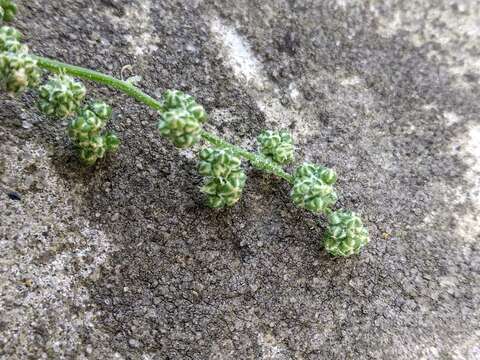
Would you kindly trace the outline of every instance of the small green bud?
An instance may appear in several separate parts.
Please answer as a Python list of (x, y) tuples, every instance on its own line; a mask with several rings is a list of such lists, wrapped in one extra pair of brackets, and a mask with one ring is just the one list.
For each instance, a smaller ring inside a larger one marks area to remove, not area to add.
[(78, 151), (79, 157), (86, 165), (93, 165), (99, 159), (103, 157), (107, 151), (114, 152), (118, 149), (120, 142), (117, 136), (111, 133), (107, 133), (104, 135), (100, 135), (101, 130), (105, 127), (106, 121), (98, 116), (91, 108), (96, 109), (100, 114), (106, 118), (106, 114), (111, 110), (102, 105), (94, 106), (90, 105), (81, 110), (77, 117), (72, 120), (68, 127), (68, 134), (72, 141), (76, 146)]
[(7, 26), (2, 26), (0, 29), (0, 52), (19, 52), (28, 53), (28, 47), (20, 42), (21, 38), (21, 33), (14, 28)]
[(91, 137), (96, 136), (103, 128), (105, 126), (105, 122), (101, 119), (93, 112), (87, 109), (85, 109), (80, 112), (80, 114), (71, 121), (68, 128), (68, 133), (70, 137), (75, 144), (79, 146), (87, 146), (89, 141)]
[(230, 150), (226, 149), (210, 148), (200, 151), (200, 157), (199, 170), (200, 174), (207, 177), (204, 185), (200, 190), (207, 195), (207, 205), (213, 208), (219, 208), (233, 205), (240, 199), (246, 180), (246, 176), (241, 167), (241, 159)]
[(1, 87), (10, 93), (18, 93), (29, 87), (35, 86), (39, 82), (40, 76), (40, 71), (35, 60), (32, 57), (25, 53), (2, 52), (0, 55), (0, 81)]
[(275, 162), (282, 165), (283, 164), (291, 163), (294, 159), (294, 151), (293, 138), (288, 132), (283, 130), (278, 132), (268, 130), (263, 132), (258, 136), (258, 140), (261, 146), (261, 153)]
[(224, 149), (208, 148), (204, 149), (200, 152), (200, 159), (199, 170), (200, 174), (204, 176), (221, 177), (227, 177), (233, 172), (237, 172), (241, 170), (241, 159), (233, 154), (230, 150)]
[(189, 95), (177, 90), (167, 90), (163, 95), (163, 100), (162, 107), (165, 112), (170, 110), (183, 109), (190, 113), (194, 119), (201, 123), (205, 122), (207, 117), (203, 106), (199, 105), (192, 96)]
[(104, 156), (107, 149), (105, 137), (100, 135), (96, 135), (91, 137), (88, 142), (84, 143), (82, 147), (78, 147), (79, 159), (87, 165), (93, 165), (96, 161)]
[(3, 21), (9, 21), (13, 20), (17, 10), (16, 5), (10, 0), (0, 0), (0, 10), (1, 8), (0, 15), (0, 20), (3, 19)]
[(246, 181), (246, 174), (242, 171), (236, 171), (238, 172), (233, 172), (227, 177), (208, 177), (204, 185), (200, 190), (207, 195), (207, 206), (214, 208), (220, 208), (232, 206), (239, 201)]
[(109, 105), (104, 102), (98, 101), (94, 101), (96, 102), (92, 102), (88, 105), (88, 109), (92, 111), (100, 118), (105, 121), (106, 121), (110, 118), (112, 113), (112, 109)]
[(162, 104), (165, 111), (180, 108), (185, 108), (189, 103), (195, 102), (192, 96), (188, 95), (181, 91), (177, 90), (166, 90), (163, 95), (163, 102)]
[(19, 41), (22, 39), (22, 35), (21, 34), (18, 30), (13, 27), (7, 26), (2, 26), (0, 29), (0, 39), (11, 39)]
[(368, 231), (363, 225), (362, 221), (355, 213), (348, 211), (337, 211), (329, 214), (329, 224), (324, 239), (324, 244), (326, 251), (335, 256), (344, 256), (344, 257), (359, 253), (362, 247), (366, 245), (369, 241)]
[(107, 133), (105, 136), (106, 151), (115, 152), (118, 148), (120, 145), (120, 141), (119, 139), (115, 134), (111, 133)]
[(55, 117), (63, 118), (71, 116), (77, 112), (85, 96), (86, 92), (85, 86), (80, 82), (69, 76), (64, 74), (51, 76), (46, 84), (42, 85), (39, 89), (39, 106), (40, 110), (48, 115), (57, 116)]
[(336, 192), (334, 190), (333, 185), (336, 179), (336, 175), (334, 171), (330, 169), (312, 164), (303, 164), (294, 172), (294, 182), (291, 193), (292, 201), (298, 206), (306, 209), (312, 212), (317, 213), (324, 212), (332, 206), (336, 202), (337, 198)]
[(179, 109), (173, 109), (160, 114), (160, 120), (158, 126), (161, 135), (170, 139), (176, 147), (183, 148), (189, 147), (196, 143), (200, 139), (201, 129), (201, 125), (199, 121), (193, 117), (190, 113), (183, 109), (177, 108)]

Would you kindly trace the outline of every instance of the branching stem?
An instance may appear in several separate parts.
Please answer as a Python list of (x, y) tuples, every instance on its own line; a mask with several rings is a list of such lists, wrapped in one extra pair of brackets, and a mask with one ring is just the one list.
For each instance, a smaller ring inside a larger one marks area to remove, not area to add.
[[(162, 111), (162, 106), (160, 102), (145, 93), (128, 81), (119, 80), (114, 77), (96, 71), (50, 59), (38, 56), (34, 56), (39, 66), (52, 72), (59, 73), (61, 72), (111, 87), (124, 93), (155, 110)], [(285, 180), (291, 184), (293, 183), (293, 176), (287, 172), (280, 166), (274, 163), (264, 156), (246, 150), (238, 146), (232, 144), (220, 138), (214, 134), (203, 130), (201, 135), (204, 140), (217, 147), (227, 148), (231, 150), (238, 156), (240, 156), (249, 161), (256, 168), (273, 174)]]

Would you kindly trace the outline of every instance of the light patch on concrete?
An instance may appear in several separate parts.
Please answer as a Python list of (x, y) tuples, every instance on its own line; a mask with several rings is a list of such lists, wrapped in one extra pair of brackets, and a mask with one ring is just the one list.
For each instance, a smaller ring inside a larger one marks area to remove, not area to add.
[(260, 64), (247, 41), (233, 27), (225, 25), (220, 19), (214, 19), (211, 23), (211, 31), (217, 38), (222, 45), (224, 51), (222, 55), (227, 59), (228, 63), (234, 72), (236, 77), (243, 81), (246, 81), (258, 87), (262, 87), (262, 82), (266, 81), (266, 78), (263, 73), (261, 64)]
[(258, 336), (258, 342), (261, 348), (262, 354), (261, 358), (267, 360), (280, 359), (284, 359), (285, 357), (283, 354), (286, 350), (284, 346), (276, 340), (272, 334), (268, 333), (267, 334), (259, 333)]
[[(476, 125), (471, 127), (467, 135), (462, 142), (464, 144), (462, 148), (463, 148), (464, 160), (469, 167), (469, 169), (466, 174), (467, 178), (472, 185), (472, 190), (469, 195), (470, 195), (474, 203), (478, 205), (478, 209), (480, 212), (480, 125)], [(478, 233), (480, 233), (480, 218), (477, 224)]]
[(451, 355), (453, 360), (476, 359), (480, 359), (480, 345), (478, 341), (480, 338), (480, 331), (476, 331), (475, 333), (471, 335), (469, 339), (460, 344), (453, 350)]
[[(94, 326), (96, 314), (90, 303), (89, 294), (83, 282), (88, 279), (95, 281), (99, 274), (99, 268), (107, 259), (114, 249), (113, 242), (100, 230), (92, 226), (87, 220), (78, 193), (83, 191), (79, 185), (66, 183), (56, 173), (49, 161), (48, 153), (43, 148), (28, 142), (20, 147), (11, 143), (0, 144), (0, 210), (2, 220), (0, 224), (0, 310), (3, 325), (0, 334), (0, 347), (4, 353), (15, 357), (22, 348), (30, 354), (37, 354), (38, 358), (61, 358), (82, 346), (84, 334), (95, 332), (102, 336)], [(42, 339), (49, 339), (47, 343), (38, 344), (33, 336), (39, 331), (43, 333)], [(20, 200), (10, 199), (6, 194), (13, 191), (22, 196)]]
[(363, 1), (361, 0), (336, 0), (335, 2), (335, 6), (340, 8), (345, 9), (350, 6), (361, 4), (362, 4)]
[(113, 11), (107, 11), (106, 13), (112, 23), (117, 26), (127, 27), (128, 33), (125, 37), (135, 56), (139, 57), (152, 54), (154, 52), (158, 49), (157, 43), (161, 40), (159, 38), (155, 33), (155, 29), (151, 18), (152, 14), (151, 8), (152, 4), (151, 0), (143, 0), (132, 2), (124, 7), (125, 15), (120, 18), (114, 15)]
[(442, 115), (444, 115), (445, 122), (447, 126), (450, 126), (455, 124), (459, 122), (460, 120), (460, 118), (456, 113), (452, 112), (446, 112)]
[(289, 89), (289, 96), (292, 101), (292, 107), (282, 105), (279, 95), (280, 91), (274, 82), (270, 81), (266, 75), (262, 64), (257, 58), (247, 40), (238, 33), (235, 28), (226, 24), (217, 18), (211, 21), (210, 27), (213, 37), (221, 47), (222, 51), (220, 55), (225, 59), (227, 64), (232, 70), (235, 76), (256, 101), (259, 108), (266, 115), (266, 127), (274, 129), (288, 128), (294, 121), (297, 127), (292, 131), (297, 138), (312, 132), (311, 123), (300, 110), (302, 96), (295, 83), (290, 84)]
[[(453, 154), (458, 156), (464, 161), (468, 168), (463, 177), (469, 185), (467, 189), (453, 189), (448, 188), (442, 183), (433, 183), (431, 191), (445, 194), (445, 201), (452, 202), (459, 207), (465, 208), (468, 212), (460, 214), (452, 214), (455, 218), (457, 222), (457, 226), (455, 230), (458, 234), (459, 244), (467, 244), (477, 242), (480, 235), (480, 125), (476, 125), (470, 127), (466, 133), (457, 137), (452, 143), (451, 147)], [(432, 223), (432, 219), (436, 215), (432, 211), (432, 215), (424, 220), (427, 224)]]
[(341, 80), (340, 79), (340, 84), (343, 86), (354, 86), (361, 85), (363, 82), (361, 78), (357, 76), (351, 76), (353, 77), (348, 77)]
[[(441, 50), (433, 50), (429, 53), (430, 57), (442, 58), (448, 65), (449, 72), (453, 75), (463, 75), (470, 72), (480, 74), (480, 59), (475, 54), (477, 45), (480, 41), (480, 1), (460, 1), (451, 4), (447, 3), (434, 7), (423, 1), (402, 2), (395, 11), (385, 14), (379, 11), (380, 3), (372, 3), (370, 9), (375, 15), (379, 25), (378, 33), (389, 38), (402, 31), (406, 31), (413, 44), (420, 47), (427, 43), (434, 42), (441, 45)], [(400, 4), (395, 2), (387, 2), (389, 8)], [(459, 84), (467, 85), (459, 76)]]

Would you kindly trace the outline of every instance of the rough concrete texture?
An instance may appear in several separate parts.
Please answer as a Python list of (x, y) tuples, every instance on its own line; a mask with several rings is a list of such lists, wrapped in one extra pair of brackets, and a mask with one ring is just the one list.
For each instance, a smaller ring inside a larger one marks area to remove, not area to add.
[(480, 5), (477, 1), (241, 0), (103, 0), (99, 1), (21, 0), (16, 24), (34, 52), (121, 76), (141, 75), (140, 87), (157, 97), (166, 87), (184, 90), (195, 96), (210, 112), (209, 128), (233, 142), (255, 149), (254, 137), (264, 128), (289, 128), (297, 138), (299, 158), (335, 167), (339, 175), (340, 206), (360, 212), (371, 233), (372, 241), (360, 256), (334, 260), (323, 252), (320, 240), (325, 221), (291, 205), (288, 184), (247, 167), (249, 181), (239, 206), (220, 212), (204, 208), (198, 186), (202, 181), (196, 170), (195, 150), (179, 151), (156, 133), (156, 114), (118, 93), (90, 84), (90, 95), (108, 99), (114, 106), (116, 116), (109, 126), (124, 140), (120, 151), (89, 170), (78, 164), (65, 134), (65, 123), (43, 117), (35, 108), (35, 95), (29, 92), (17, 100), (1, 94), (0, 127), (0, 357), (7, 359), (460, 359), (480, 359), (480, 259), (479, 255), (480, 151)]

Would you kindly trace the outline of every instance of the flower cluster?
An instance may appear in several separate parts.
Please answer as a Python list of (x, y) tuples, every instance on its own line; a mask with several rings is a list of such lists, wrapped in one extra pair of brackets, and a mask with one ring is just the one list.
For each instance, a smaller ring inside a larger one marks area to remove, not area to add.
[(28, 53), (28, 47), (20, 43), (21, 35), (17, 30), (11, 27), (4, 26), (0, 28), (0, 87), (8, 92), (13, 94), (18, 93), (29, 87), (33, 87), (39, 82), (40, 76), (40, 72), (36, 60), (31, 57)]
[(335, 256), (348, 256), (359, 253), (362, 247), (366, 245), (369, 241), (368, 230), (364, 227), (360, 218), (355, 213), (348, 211), (337, 211), (329, 214), (329, 224), (324, 239), (324, 245), (327, 252)]
[(55, 116), (59, 118), (65, 118), (74, 115), (78, 110), (85, 96), (86, 92), (85, 86), (80, 82), (69, 76), (64, 74), (58, 74), (51, 76), (47, 82), (39, 88), (39, 107), (41, 111), (48, 115)]
[(4, 21), (9, 21), (13, 20), (14, 17), (17, 9), (15, 4), (10, 0), (0, 0), (0, 23), (2, 19)]
[(315, 213), (325, 212), (337, 201), (337, 196), (333, 186), (336, 180), (336, 175), (334, 171), (328, 168), (306, 163), (295, 170), (294, 177), (294, 183), (291, 192), (291, 196), (294, 203), (298, 206)]
[(170, 139), (176, 147), (183, 148), (189, 147), (199, 141), (201, 134), (202, 125), (206, 120), (206, 112), (202, 106), (195, 102), (194, 98), (180, 91), (174, 90), (169, 90), (164, 93), (163, 97), (162, 110), (158, 127), (160, 134)]
[(21, 52), (28, 52), (28, 48), (20, 42), (21, 38), (21, 35), (19, 31), (12, 27), (6, 26), (2, 26), (0, 29), (0, 52), (10, 52), (14, 53)]
[(207, 148), (200, 152), (200, 160), (199, 170), (200, 174), (207, 177), (205, 183), (200, 190), (207, 195), (207, 205), (213, 208), (220, 208), (233, 205), (239, 200), (246, 181), (246, 176), (241, 167), (241, 159), (235, 155), (229, 149)]
[(87, 165), (93, 165), (98, 159), (103, 158), (107, 151), (116, 151), (120, 143), (118, 137), (111, 133), (100, 134), (111, 115), (111, 107), (103, 102), (93, 102), (80, 111), (79, 115), (70, 122), (68, 129), (68, 134), (77, 148), (80, 159)]
[[(122, 81), (107, 75), (97, 77), (93, 71), (28, 54), (28, 47), (21, 42), (21, 35), (15, 28), (4, 26), (0, 28), (0, 88), (10, 93), (17, 93), (29, 87), (36, 88), (41, 75), (40, 67), (59, 73), (50, 77), (46, 83), (38, 88), (39, 96), (39, 107), (44, 113), (60, 118), (71, 117), (68, 129), (68, 134), (75, 146), (80, 159), (87, 165), (92, 165), (105, 156), (106, 152), (116, 151), (120, 143), (117, 136), (104, 130), (113, 110), (105, 102), (94, 102), (82, 106), (86, 93), (85, 85), (66, 74), (71, 74), (111, 86), (132, 96), (153, 108), (161, 110), (158, 126), (160, 134), (171, 140), (176, 147), (183, 148), (190, 147), (203, 138), (217, 147), (201, 150), (200, 155), (199, 173), (205, 177), (201, 190), (207, 197), (207, 205), (213, 208), (221, 208), (233, 205), (239, 201), (246, 182), (246, 176), (241, 166), (241, 157), (248, 159), (254, 168), (277, 175), (292, 184), (291, 197), (295, 204), (314, 213), (325, 213), (328, 217), (328, 227), (323, 239), (326, 251), (335, 256), (348, 256), (359, 253), (362, 247), (369, 242), (369, 235), (360, 218), (353, 212), (341, 210), (335, 212), (331, 208), (338, 198), (333, 186), (336, 181), (336, 175), (334, 171), (325, 167), (307, 163), (300, 165), (292, 175), (283, 169), (283, 165), (293, 162), (295, 148), (292, 136), (286, 131), (264, 131), (258, 137), (260, 148), (259, 153), (253, 153), (230, 144), (201, 129), (207, 118), (205, 110), (193, 97), (177, 90), (167, 90), (159, 103), (132, 86), (133, 81)], [(0, 23), (12, 20), (16, 12), (16, 7), (11, 0), (0, 0)]]
[(287, 131), (283, 130), (276, 132), (269, 130), (263, 132), (258, 136), (258, 140), (261, 146), (261, 153), (271, 160), (281, 165), (291, 163), (294, 159), (294, 151), (293, 138)]

